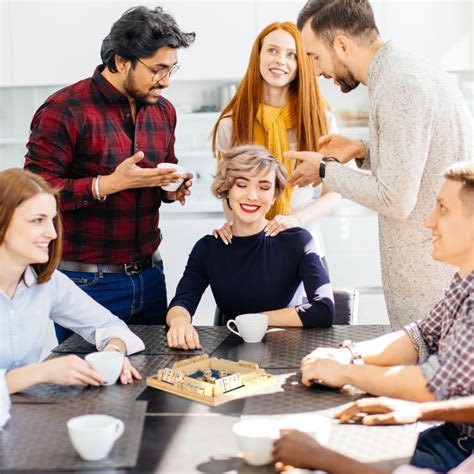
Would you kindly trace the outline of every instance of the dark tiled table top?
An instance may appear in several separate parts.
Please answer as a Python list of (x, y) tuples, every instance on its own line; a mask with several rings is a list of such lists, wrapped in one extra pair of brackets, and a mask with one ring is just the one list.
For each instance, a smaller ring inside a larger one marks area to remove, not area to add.
[[(219, 346), (230, 333), (226, 327), (202, 326), (196, 326), (203, 349), (194, 351), (184, 351), (180, 349), (172, 349), (168, 347), (166, 335), (168, 329), (166, 326), (154, 325), (130, 325), (129, 328), (145, 342), (145, 349), (141, 354), (170, 355), (182, 355), (184, 354), (188, 356), (206, 353), (210, 354)], [(95, 346), (89, 343), (77, 334), (74, 334), (62, 343), (54, 348), (52, 352), (63, 353), (90, 353), (96, 350)]]
[[(232, 469), (238, 472), (273, 472), (270, 467), (252, 468), (241, 461), (230, 427), (241, 415), (278, 417), (289, 414), (319, 412), (328, 417), (337, 406), (360, 397), (360, 392), (343, 392), (319, 386), (308, 389), (301, 384), (301, 374), (297, 372), (302, 358), (317, 347), (325, 346), (334, 347), (344, 339), (361, 340), (377, 337), (389, 331), (386, 326), (339, 326), (327, 329), (271, 329), (260, 344), (246, 344), (222, 327), (198, 327), (205, 351), (184, 351), (168, 350), (166, 343), (166, 328), (162, 326), (131, 326), (133, 330), (144, 340), (148, 350), (129, 358), (133, 365), (146, 377), (178, 360), (205, 352), (214, 357), (254, 361), (277, 376), (277, 383), (243, 399), (233, 401), (218, 407), (203, 405), (146, 386), (144, 381), (127, 386), (116, 385), (99, 389), (74, 387), (38, 386), (11, 398), (14, 404), (13, 417), (7, 430), (0, 434), (2, 453), (0, 467), (4, 469), (37, 469), (75, 471), (84, 469), (83, 462), (71, 452), (72, 448), (64, 432), (66, 419), (77, 414), (97, 412), (114, 414), (130, 425), (132, 439), (125, 437), (119, 441), (111, 457), (95, 469), (131, 472), (224, 472)], [(411, 427), (366, 427), (359, 425), (340, 425), (333, 419), (329, 447), (366, 462), (382, 462), (393, 467), (410, 457), (418, 434)], [(59, 357), (71, 351), (81, 355), (93, 351), (94, 347), (75, 335), (56, 348), (51, 357)], [(135, 465), (145, 409), (143, 405), (148, 405), (146, 421), (137, 461)], [(43, 435), (39, 427), (47, 423), (48, 428)], [(31, 445), (35, 446), (24, 456), (20, 456)], [(53, 427), (57, 424), (60, 428), (61, 437)], [(27, 435), (17, 440), (21, 433), (29, 430)], [(123, 452), (123, 442), (128, 444)], [(41, 440), (35, 445), (36, 437)]]

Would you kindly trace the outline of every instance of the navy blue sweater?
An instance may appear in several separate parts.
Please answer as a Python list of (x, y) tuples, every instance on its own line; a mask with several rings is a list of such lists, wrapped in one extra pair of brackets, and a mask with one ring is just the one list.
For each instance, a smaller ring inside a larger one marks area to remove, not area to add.
[(241, 314), (276, 310), (289, 307), (303, 282), (308, 301), (295, 306), (304, 327), (328, 327), (332, 324), (334, 316), (334, 307), (332, 289), (327, 275), (315, 250), (313, 238), (305, 229), (295, 228), (279, 233), (276, 237), (266, 237), (264, 231), (252, 236), (242, 237), (234, 236), (230, 245), (225, 245), (221, 240), (209, 235), (199, 240), (191, 252), (183, 276), (179, 282), (175, 296), (169, 306), (182, 306), (193, 316), (204, 291), (210, 285), (217, 305), (224, 315), (226, 320)]

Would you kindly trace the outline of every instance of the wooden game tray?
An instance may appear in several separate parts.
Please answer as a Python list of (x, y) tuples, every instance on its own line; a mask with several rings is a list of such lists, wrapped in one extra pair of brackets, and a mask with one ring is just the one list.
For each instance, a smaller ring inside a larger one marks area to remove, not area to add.
[(179, 361), (173, 364), (172, 368), (160, 369), (157, 374), (146, 379), (147, 385), (188, 399), (212, 406), (217, 406), (235, 399), (244, 397), (264, 387), (276, 382), (276, 377), (267, 373), (255, 363), (242, 360), (237, 362), (224, 359), (211, 358), (206, 354)]

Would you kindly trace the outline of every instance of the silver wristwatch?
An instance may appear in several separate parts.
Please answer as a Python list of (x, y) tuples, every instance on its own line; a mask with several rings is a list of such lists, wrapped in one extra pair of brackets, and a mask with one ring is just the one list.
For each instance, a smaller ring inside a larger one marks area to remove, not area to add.
[(344, 340), (343, 342), (339, 344), (340, 349), (341, 348), (345, 348), (349, 350), (352, 356), (351, 363), (355, 365), (364, 365), (364, 361), (358, 349), (356, 344), (351, 340)]

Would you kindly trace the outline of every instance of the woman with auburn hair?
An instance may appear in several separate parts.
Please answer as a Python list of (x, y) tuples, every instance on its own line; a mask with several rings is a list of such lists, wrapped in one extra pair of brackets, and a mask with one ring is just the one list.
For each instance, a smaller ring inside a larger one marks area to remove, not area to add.
[[(104, 383), (104, 379), (81, 358), (71, 355), (44, 362), (38, 363), (47, 335), (48, 324), (50, 319), (78, 333), (88, 341), (95, 344), (98, 350), (119, 352), (130, 354), (143, 350), (144, 344), (124, 323), (92, 299), (57, 269), (61, 255), (61, 223), (58, 213), (58, 191), (53, 189), (40, 177), (30, 172), (15, 168), (0, 172), (0, 368), (10, 393), (19, 391), (39, 383), (53, 383), (63, 385), (90, 385), (98, 386)], [(125, 357), (120, 379), (123, 384), (131, 383), (133, 378), (142, 378)]]
[[(166, 320), (170, 328), (167, 336), (169, 346), (185, 349), (200, 348), (199, 338), (191, 322), (202, 295), (210, 284), (217, 305), (223, 314), (223, 323), (243, 313), (265, 313), (270, 326), (309, 327), (328, 327), (333, 323), (334, 305), (332, 289), (326, 272), (316, 251), (312, 237), (306, 230), (299, 228), (286, 229), (271, 239), (263, 230), (268, 227), (267, 213), (286, 188), (287, 173), (283, 166), (266, 149), (253, 145), (247, 145), (234, 148), (221, 155), (212, 189), (214, 195), (225, 202), (233, 220), (234, 243), (229, 246), (209, 235), (199, 240), (190, 254), (185, 271), (177, 287), (176, 294), (170, 303)], [(300, 305), (297, 297), (302, 284), (309, 300)]]
[[(311, 58), (304, 53), (300, 34), (293, 22), (271, 23), (256, 38), (251, 53), (247, 71), (234, 96), (223, 110), (212, 132), (212, 146), (214, 154), (219, 158), (219, 154), (237, 145), (254, 143), (266, 147), (286, 169), (289, 176), (292, 172), (296, 162), (283, 156), (284, 152), (291, 150), (318, 150), (318, 138), (329, 133), (337, 133), (337, 128), (334, 117), (328, 110), (318, 87)], [(324, 246), (317, 222), (320, 218), (329, 214), (337, 207), (341, 195), (331, 191), (323, 184), (320, 197), (314, 200), (314, 187), (308, 186), (303, 188), (287, 186), (268, 213), (269, 222), (266, 231), (269, 236), (275, 236), (283, 230), (294, 227), (306, 227), (314, 237), (319, 256), (324, 257)], [(213, 231), (215, 236), (219, 235), (225, 243), (230, 243), (232, 238), (232, 223), (229, 211), (223, 204), (227, 222), (221, 229)]]

